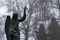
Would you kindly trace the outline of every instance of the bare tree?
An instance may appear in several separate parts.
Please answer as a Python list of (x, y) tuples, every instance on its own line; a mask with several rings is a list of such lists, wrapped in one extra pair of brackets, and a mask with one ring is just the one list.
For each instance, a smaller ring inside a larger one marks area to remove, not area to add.
[(49, 27), (49, 36), (51, 40), (59, 40), (59, 36), (58, 38), (59, 35), (60, 27), (55, 18), (54, 17), (51, 19), (51, 23)]

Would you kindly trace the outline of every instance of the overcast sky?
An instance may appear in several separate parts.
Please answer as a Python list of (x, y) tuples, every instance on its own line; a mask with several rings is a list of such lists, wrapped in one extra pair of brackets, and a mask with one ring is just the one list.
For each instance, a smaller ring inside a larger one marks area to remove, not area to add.
[(6, 15), (7, 11), (7, 7), (5, 6), (4, 6), (0, 8), (0, 16)]

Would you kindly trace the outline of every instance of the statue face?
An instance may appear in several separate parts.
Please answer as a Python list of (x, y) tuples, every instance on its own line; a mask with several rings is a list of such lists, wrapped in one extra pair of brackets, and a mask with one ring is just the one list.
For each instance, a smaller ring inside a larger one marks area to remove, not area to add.
[(13, 14), (13, 18), (11, 19), (16, 20), (18, 19), (18, 15), (19, 14), (15, 13)]

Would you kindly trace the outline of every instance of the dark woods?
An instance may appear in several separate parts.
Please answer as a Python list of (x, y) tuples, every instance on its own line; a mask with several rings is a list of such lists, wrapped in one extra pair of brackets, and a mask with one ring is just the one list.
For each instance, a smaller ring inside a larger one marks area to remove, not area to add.
[(17, 13), (13, 13), (13, 18), (11, 20), (10, 16), (7, 16), (5, 24), (5, 31), (7, 39), (8, 40), (20, 40), (20, 34), (19, 27), (18, 26), (19, 22), (23, 22), (26, 18), (26, 6), (24, 9), (24, 14), (22, 18), (20, 19), (18, 19), (18, 14)]
[(44, 28), (44, 25), (42, 24), (40, 24), (40, 26), (38, 30), (37, 32), (36, 30), (36, 35), (38, 40), (60, 40), (60, 27), (58, 23), (54, 17), (52, 19), (51, 17), (51, 22), (48, 27), (48, 31), (47, 34)]
[(51, 25), (50, 23), (48, 30), (49, 28), (49, 33), (48, 34), (49, 40), (60, 40), (60, 27), (58, 23), (54, 17), (51, 19)]
[(36, 30), (36, 35), (38, 40), (46, 40), (46, 34), (44, 29), (44, 25), (42, 24), (40, 24), (40, 26), (38, 30), (37, 32)]

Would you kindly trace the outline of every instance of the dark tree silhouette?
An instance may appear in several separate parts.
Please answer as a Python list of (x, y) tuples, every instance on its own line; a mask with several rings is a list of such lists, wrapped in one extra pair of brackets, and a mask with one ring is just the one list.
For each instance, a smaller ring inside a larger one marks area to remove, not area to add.
[(8, 40), (12, 40), (10, 39), (9, 28), (11, 24), (11, 20), (10, 16), (7, 16), (5, 24), (5, 31), (7, 39)]
[(51, 25), (50, 23), (48, 30), (49, 28), (49, 38), (52, 40), (60, 40), (58, 36), (59, 36), (60, 28), (59, 24), (58, 23), (54, 17), (52, 18), (51, 19)]
[(46, 34), (44, 29), (44, 25), (42, 24), (40, 24), (39, 30), (36, 32), (38, 40), (46, 40)]

